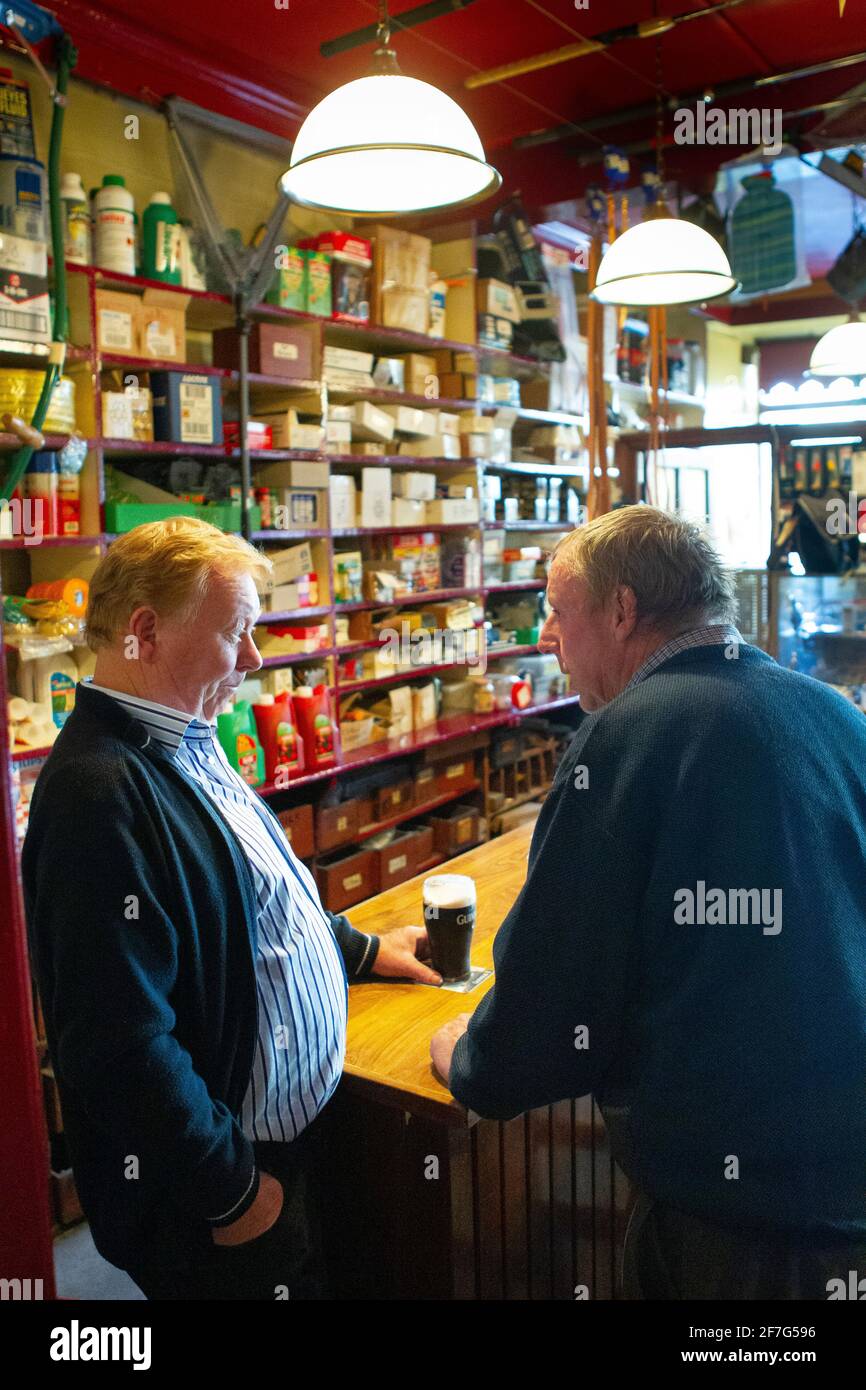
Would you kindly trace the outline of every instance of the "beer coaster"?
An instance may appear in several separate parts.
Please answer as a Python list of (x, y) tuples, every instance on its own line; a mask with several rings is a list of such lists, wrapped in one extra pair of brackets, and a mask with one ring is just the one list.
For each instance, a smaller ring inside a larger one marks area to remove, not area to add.
[(492, 970), (479, 967), (472, 967), (470, 975), (467, 979), (460, 981), (443, 982), (438, 988), (454, 992), (468, 993), (473, 991), (477, 986), (493, 974)]

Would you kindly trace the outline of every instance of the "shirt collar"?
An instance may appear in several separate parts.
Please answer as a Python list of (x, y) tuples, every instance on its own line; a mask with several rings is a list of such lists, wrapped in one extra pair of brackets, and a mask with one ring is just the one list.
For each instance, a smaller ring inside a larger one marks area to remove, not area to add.
[(148, 734), (170, 754), (175, 757), (183, 742), (207, 742), (213, 737), (213, 726), (198, 718), (182, 711), (149, 700), (95, 684), (90, 677), (83, 682), (90, 688), (113, 698), (144, 727)]
[(696, 647), (713, 645), (744, 644), (744, 640), (736, 627), (729, 623), (703, 625), (679, 634), (652, 653), (637, 670), (624, 688), (628, 690), (651, 674), (667, 660), (683, 651)]

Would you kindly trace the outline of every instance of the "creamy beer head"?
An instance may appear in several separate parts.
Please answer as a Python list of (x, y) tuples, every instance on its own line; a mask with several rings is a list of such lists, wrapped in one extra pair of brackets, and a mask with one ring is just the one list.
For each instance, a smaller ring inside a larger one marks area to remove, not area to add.
[(476, 905), (476, 889), (474, 880), (467, 875), (449, 874), (440, 874), (426, 878), (423, 887), (423, 896), (425, 904), (443, 910), (453, 910)]

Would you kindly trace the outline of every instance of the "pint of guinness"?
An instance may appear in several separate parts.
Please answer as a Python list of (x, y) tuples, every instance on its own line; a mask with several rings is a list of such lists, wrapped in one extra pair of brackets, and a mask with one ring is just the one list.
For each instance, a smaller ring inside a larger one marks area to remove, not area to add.
[(442, 874), (428, 877), (423, 884), (423, 908), (433, 967), (447, 981), (463, 980), (469, 977), (471, 945), (476, 913), (476, 893), (474, 880), (466, 875)]

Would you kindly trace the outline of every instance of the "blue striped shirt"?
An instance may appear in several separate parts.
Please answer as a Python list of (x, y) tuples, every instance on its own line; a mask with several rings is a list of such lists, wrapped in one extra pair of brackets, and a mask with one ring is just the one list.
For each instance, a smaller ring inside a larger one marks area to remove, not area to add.
[(252, 874), (258, 908), (256, 973), (258, 1006), (258, 1039), (250, 1082), (239, 1119), (245, 1134), (252, 1140), (289, 1142), (308, 1126), (330, 1098), (340, 1078), (345, 1050), (348, 985), (344, 962), (309, 870), (293, 853), (281, 827), (258, 794), (231, 767), (211, 725), (172, 708), (90, 683), (91, 687), (115, 698), (144, 726), (151, 737), (173, 755), (177, 768), (208, 796), (239, 840)]

